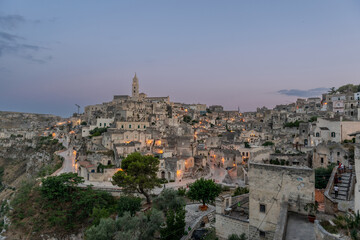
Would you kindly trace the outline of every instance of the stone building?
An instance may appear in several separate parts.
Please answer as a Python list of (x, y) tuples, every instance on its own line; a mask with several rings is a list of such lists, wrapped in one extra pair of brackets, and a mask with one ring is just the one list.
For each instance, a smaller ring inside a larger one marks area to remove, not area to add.
[(250, 163), (249, 178), (250, 191), (249, 202), (249, 239), (274, 239), (275, 233), (277, 228), (278, 222), (282, 220), (285, 216), (280, 213), (289, 211), (298, 213), (305, 214), (304, 207), (307, 203), (313, 203), (315, 200), (314, 191), (315, 193), (315, 179), (314, 172), (311, 168), (304, 167), (284, 166)]

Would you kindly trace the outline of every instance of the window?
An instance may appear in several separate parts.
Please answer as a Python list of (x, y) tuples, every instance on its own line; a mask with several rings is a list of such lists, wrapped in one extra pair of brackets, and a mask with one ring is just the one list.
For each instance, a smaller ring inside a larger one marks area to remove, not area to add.
[(335, 137), (336, 136), (335, 132), (332, 132), (331, 135), (331, 137)]
[(320, 137), (320, 133), (317, 132), (316, 135), (316, 137)]
[(129, 124), (129, 128), (131, 128), (131, 124)]
[(140, 125), (138, 125), (138, 130), (140, 127)]
[(265, 237), (265, 232), (263, 231), (259, 231), (259, 236), (263, 238)]
[(260, 204), (260, 212), (266, 213), (265, 212), (266, 210), (266, 206), (264, 204)]
[(337, 152), (337, 156), (340, 156), (340, 152)]
[(321, 158), (321, 164), (325, 163), (324, 162), (324, 158), (322, 156)]
[(102, 125), (100, 122), (99, 124), (100, 128)]
[(104, 123), (104, 127), (106, 127), (106, 123)]
[(144, 126), (144, 130), (146, 128), (145, 124)]

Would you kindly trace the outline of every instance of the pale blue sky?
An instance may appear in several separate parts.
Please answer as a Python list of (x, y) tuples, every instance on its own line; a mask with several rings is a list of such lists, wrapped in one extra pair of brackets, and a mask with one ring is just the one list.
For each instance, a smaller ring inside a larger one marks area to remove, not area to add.
[(222, 104), (227, 109), (253, 110), (264, 105), (270, 107), (295, 100), (297, 96), (289, 96), (283, 93), (307, 94), (300, 91), (277, 91), (289, 89), (304, 90), (319, 88), (337, 87), (346, 83), (360, 83), (360, 2), (340, 0), (265, 1), (164, 1), (120, 1), (60, 0), (56, 1), (0, 0), (0, 110), (50, 113), (68, 116), (76, 110), (75, 103), (83, 106), (111, 100), (114, 94), (130, 94), (131, 80), (136, 71), (140, 82), (140, 91), (152, 96), (169, 96), (172, 101), (191, 103)]

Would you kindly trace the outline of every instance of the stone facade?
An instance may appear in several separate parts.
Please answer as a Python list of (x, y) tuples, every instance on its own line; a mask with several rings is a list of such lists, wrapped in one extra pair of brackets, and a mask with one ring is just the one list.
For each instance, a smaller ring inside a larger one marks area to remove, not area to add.
[(306, 214), (303, 208), (308, 203), (314, 202), (315, 198), (314, 194), (315, 186), (314, 172), (311, 168), (301, 167), (283, 166), (262, 164), (254, 163), (250, 163), (249, 177), (250, 189), (249, 211), (250, 215), (249, 218), (250, 222), (249, 231), (249, 239), (258, 239), (262, 237), (265, 239), (273, 239), (278, 222), (281, 210), (281, 203), (288, 202), (288, 210), (291, 211)]

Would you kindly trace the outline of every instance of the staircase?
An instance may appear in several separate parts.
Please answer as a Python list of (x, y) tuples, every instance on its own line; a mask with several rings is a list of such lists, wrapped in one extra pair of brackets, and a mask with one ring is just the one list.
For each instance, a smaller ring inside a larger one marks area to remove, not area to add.
[(349, 194), (352, 175), (352, 173), (349, 172), (341, 174), (341, 182), (337, 184), (339, 188), (338, 196), (335, 198), (335, 193), (333, 188), (331, 192), (331, 197), (335, 199), (339, 200), (347, 201), (349, 196), (348, 196)]
[(211, 223), (215, 222), (215, 215), (214, 217), (215, 212), (212, 212), (207, 215), (208, 217), (209, 222)]

